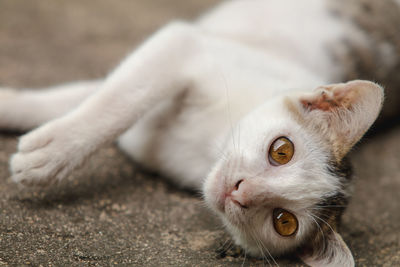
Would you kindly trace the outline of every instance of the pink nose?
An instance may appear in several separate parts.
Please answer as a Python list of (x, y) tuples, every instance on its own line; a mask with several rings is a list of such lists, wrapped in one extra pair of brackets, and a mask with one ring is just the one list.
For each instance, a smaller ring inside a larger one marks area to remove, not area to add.
[(236, 204), (243, 208), (249, 208), (250, 202), (250, 192), (249, 183), (245, 181), (247, 180), (241, 179), (236, 184), (234, 188), (230, 194), (231, 198), (232, 201)]

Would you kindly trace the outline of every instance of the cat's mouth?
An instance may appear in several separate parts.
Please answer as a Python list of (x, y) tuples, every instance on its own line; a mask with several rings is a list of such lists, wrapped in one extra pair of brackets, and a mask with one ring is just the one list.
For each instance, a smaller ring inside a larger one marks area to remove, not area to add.
[(225, 212), (227, 206), (229, 205), (233, 205), (241, 209), (248, 209), (248, 207), (240, 202), (240, 199), (237, 199), (231, 192), (229, 193), (224, 193), (224, 194), (220, 199), (219, 203), (217, 205), (218, 209), (222, 212)]
[(227, 212), (226, 211), (226, 207), (230, 205), (233, 205), (241, 209), (247, 209), (248, 207), (243, 201), (237, 191), (239, 189), (241, 182), (242, 184), (243, 179), (237, 181), (234, 186), (221, 186), (222, 189), (216, 199), (216, 204), (217, 210), (218, 210), (223, 213)]

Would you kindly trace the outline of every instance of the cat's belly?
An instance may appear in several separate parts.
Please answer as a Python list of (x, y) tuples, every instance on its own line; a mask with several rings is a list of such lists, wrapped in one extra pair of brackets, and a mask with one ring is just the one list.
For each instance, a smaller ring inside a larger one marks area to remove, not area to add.
[(198, 190), (202, 187), (203, 181), (215, 162), (218, 154), (222, 148), (218, 148), (218, 140), (224, 127), (226, 127), (226, 122), (215, 106), (201, 106), (196, 105), (188, 107), (183, 103), (183, 99), (175, 99), (171, 101), (166, 101), (142, 118), (138, 123), (119, 138), (118, 143), (121, 149), (130, 156), (137, 162), (145, 167), (158, 172), (172, 179), (177, 183), (183, 186)]

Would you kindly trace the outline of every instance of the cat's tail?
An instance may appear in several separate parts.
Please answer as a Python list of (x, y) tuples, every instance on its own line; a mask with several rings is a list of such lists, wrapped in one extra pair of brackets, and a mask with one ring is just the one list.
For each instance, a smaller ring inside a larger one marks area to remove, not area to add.
[(0, 88), (0, 131), (26, 131), (36, 127), (46, 122), (59, 117), (65, 114), (77, 106), (100, 86), (103, 80), (96, 80), (92, 81), (86, 81), (78, 82), (56, 86), (43, 89), (31, 89), (21, 90), (6, 88)]

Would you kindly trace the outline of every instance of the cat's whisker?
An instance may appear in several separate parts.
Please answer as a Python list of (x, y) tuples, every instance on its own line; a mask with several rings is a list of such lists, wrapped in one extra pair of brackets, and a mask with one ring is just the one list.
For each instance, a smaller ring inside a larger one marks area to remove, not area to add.
[(260, 239), (260, 243), (262, 247), (266, 250), (270, 258), (271, 258), (275, 265), (279, 267), (279, 265), (269, 251), (268, 248), (266, 248), (264, 244), (263, 244), (261, 240)]
[(325, 242), (325, 235), (321, 227), (314, 217), (313, 218), (312, 214), (307, 214), (315, 223), (317, 226), (322, 236), (323, 242), (323, 250), (325, 250), (326, 243)]
[(343, 205), (329, 205), (321, 206), (323, 205), (318, 205), (314, 207), (312, 207), (312, 209), (325, 208), (344, 208), (347, 206)]
[(345, 208), (348, 206), (342, 205), (328, 205), (326, 206), (320, 206), (318, 207), (325, 208)]
[(239, 173), (239, 172), (241, 165), (241, 160), (242, 160), (239, 156), (237, 159), (236, 157), (235, 163), (235, 167), (236, 168), (232, 169), (233, 173)]
[[(225, 91), (226, 99), (226, 106), (227, 116), (229, 121), (230, 127), (230, 133), (232, 140), (234, 149), (236, 150), (236, 147), (234, 135), (234, 130), (233, 123), (231, 115), (231, 110), (230, 99), (228, 83), (225, 75), (224, 74), (222, 69), (216, 61), (214, 61), (212, 56), (210, 56), (210, 58), (213, 62), (213, 64), (215, 67), (216, 72), (218, 72), (223, 82)], [(206, 54), (208, 54), (207, 51)]]
[(205, 202), (204, 195), (199, 192), (199, 195), (202, 200), (203, 201), (200, 201), (194, 204), (197, 206), (199, 206), (199, 207), (208, 211), (209, 209), (209, 205)]
[(329, 227), (332, 232), (334, 237), (337, 241), (338, 242), (340, 243), (340, 239), (339, 241), (338, 239), (334, 233), (335, 233), (334, 229), (332, 228), (330, 224), (321, 218), (314, 214), (311, 215), (313, 216), (317, 219), (318, 219), (324, 223)]
[(256, 243), (256, 245), (260, 252), (262, 256), (263, 263), (263, 267), (265, 265), (264, 260), (267, 260), (268, 265), (270, 265), (271, 267), (271, 265), (262, 248), (258, 241), (258, 240), (253, 237), (253, 238)]
[(242, 125), (238, 124), (238, 141), (239, 151), (241, 158), (243, 155), (243, 149), (241, 149), (241, 142), (240, 144), (241, 138), (241, 126)]
[[(322, 220), (327, 219), (329, 218), (327, 214), (323, 213), (320, 213), (318, 219)], [(318, 216), (319, 215), (313, 214), (314, 216)], [(324, 209), (320, 209), (319, 211), (323, 210)]]
[[(316, 218), (320, 220), (324, 223), (329, 227), (333, 234), (334, 239), (336, 239), (336, 242), (340, 243), (341, 242), (336, 235), (334, 230), (329, 223), (315, 215), (314, 215)], [(325, 243), (324, 246), (325, 248)]]
[(267, 248), (265, 247), (260, 239), (261, 238), (258, 238), (257, 234), (252, 231), (250, 231), (250, 234), (253, 239), (256, 243), (258, 248), (259, 248), (261, 253), (262, 253), (264, 259), (265, 258), (267, 261), (269, 266), (272, 266), (271, 262), (268, 259), (267, 254), (266, 256), (264, 251), (266, 251), (267, 252), (269, 256), (277, 266), (279, 266), (276, 262), (274, 258), (272, 256)]
[(223, 80), (226, 94), (226, 98), (227, 114), (230, 125), (231, 136), (234, 150), (236, 151), (238, 147), (236, 145), (235, 141), (235, 137), (233, 123), (231, 115), (231, 111), (230, 100), (229, 90), (228, 83), (226, 77), (221, 69), (219, 67), (222, 80)]
[(213, 146), (218, 150), (221, 155), (222, 155), (226, 158), (228, 158), (228, 155), (225, 148), (226, 144), (225, 144), (221, 142), (222, 143), (216, 144)]
[(214, 145), (208, 147), (209, 150), (214, 151), (217, 153), (219, 158), (225, 161), (227, 161), (229, 157), (223, 146), (217, 143), (212, 144)]
[(247, 253), (248, 252), (244, 251), (244, 257), (241, 267), (245, 267), (244, 266), (246, 259)]
[(226, 253), (232, 246), (232, 241), (229, 237), (217, 250), (218, 252), (221, 251), (224, 253)]

